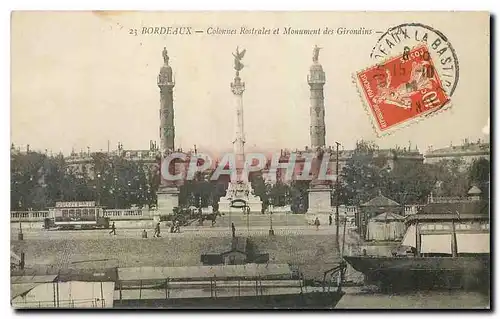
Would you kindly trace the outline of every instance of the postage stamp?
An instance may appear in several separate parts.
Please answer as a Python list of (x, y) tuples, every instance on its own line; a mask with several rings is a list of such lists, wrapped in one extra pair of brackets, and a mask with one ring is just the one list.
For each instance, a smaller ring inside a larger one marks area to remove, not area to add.
[(426, 45), (421, 45), (411, 49), (406, 47), (403, 53), (385, 61), (374, 65), (355, 74), (355, 80), (361, 97), (370, 116), (377, 135), (386, 135), (398, 129), (411, 124), (437, 111), (450, 106), (450, 98), (448, 94), (442, 87), (442, 83), (428, 49)]
[(433, 59), (435, 69), (442, 83), (442, 87), (449, 96), (452, 97), (457, 87), (459, 80), (459, 62), (457, 54), (447, 35), (431, 26), (420, 23), (405, 23), (391, 27), (378, 39), (373, 48), (370, 57), (378, 62), (383, 62), (407, 49), (426, 44)]

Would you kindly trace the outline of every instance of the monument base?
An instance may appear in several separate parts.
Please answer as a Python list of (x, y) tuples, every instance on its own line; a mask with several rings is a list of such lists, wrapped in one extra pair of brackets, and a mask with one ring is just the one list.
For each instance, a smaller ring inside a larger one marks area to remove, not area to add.
[[(244, 201), (249, 210), (249, 214), (262, 214), (262, 202), (259, 197), (254, 195), (252, 188), (250, 183), (240, 181), (235, 183), (231, 181), (226, 192), (226, 196), (220, 198), (219, 203), (219, 212), (224, 214), (229, 213), (233, 214), (236, 213), (244, 214), (243, 208), (241, 208), (241, 202)], [(238, 207), (232, 207), (233, 201), (238, 201)]]
[(174, 207), (178, 207), (178, 198), (179, 190), (175, 187), (160, 187), (157, 193), (157, 210), (153, 213), (153, 218), (156, 222), (160, 220), (160, 216), (165, 215), (171, 215), (174, 211)]
[[(232, 200), (234, 200), (234, 198), (221, 197), (219, 203), (219, 212), (222, 213), (227, 214), (231, 211), (231, 214), (239, 213), (243, 214), (243, 209), (239, 208), (231, 207)], [(253, 196), (246, 198), (237, 198), (245, 201), (250, 210), (249, 211), (250, 214), (262, 214), (262, 203), (258, 197)]]
[(332, 191), (330, 187), (326, 186), (316, 186), (318, 187), (313, 187), (308, 190), (308, 194), (309, 204), (307, 214), (332, 214), (331, 197)]

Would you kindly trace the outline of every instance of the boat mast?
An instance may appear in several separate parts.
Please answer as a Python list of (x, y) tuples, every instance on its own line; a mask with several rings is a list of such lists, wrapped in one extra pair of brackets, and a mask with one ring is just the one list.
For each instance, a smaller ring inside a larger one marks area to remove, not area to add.
[(335, 191), (335, 196), (336, 206), (335, 214), (336, 234), (337, 247), (340, 251), (339, 242), (339, 147), (340, 143), (335, 141), (336, 145), (336, 170)]
[(346, 228), (347, 220), (345, 217), (344, 221), (343, 234), (343, 238), (341, 254), (342, 260), (344, 257), (345, 240), (346, 234)]
[(452, 251), (452, 257), (456, 257), (458, 256), (457, 241), (456, 235), (455, 220), (454, 215), (452, 218), (452, 223), (451, 227), (452, 233), (451, 247)]
[(420, 257), (422, 255), (420, 254), (421, 248), (421, 238), (419, 229), (419, 225), (418, 220), (416, 220), (415, 225), (415, 234), (416, 238), (415, 242), (416, 250), (416, 257)]

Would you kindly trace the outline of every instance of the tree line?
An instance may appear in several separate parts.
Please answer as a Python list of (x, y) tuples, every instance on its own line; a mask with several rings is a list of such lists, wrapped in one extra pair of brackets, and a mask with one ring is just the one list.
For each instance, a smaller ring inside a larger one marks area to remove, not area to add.
[[(105, 153), (94, 153), (90, 162), (79, 169), (67, 163), (62, 155), (52, 156), (37, 152), (11, 153), (11, 210), (39, 210), (54, 206), (56, 201), (95, 201), (108, 208), (152, 207), (156, 205), (156, 195), (160, 182), (159, 171), (157, 165), (148, 165)], [(431, 193), (435, 196), (466, 196), (468, 190), (474, 185), (480, 188), (484, 197), (489, 197), (490, 163), (487, 159), (478, 159), (467, 165), (461, 157), (450, 160), (443, 160), (436, 164), (425, 164), (419, 161), (398, 158), (398, 154), (382, 156), (378, 154), (376, 145), (370, 142), (360, 141), (340, 173), (339, 183), (332, 193), (332, 204), (357, 205), (364, 203), (380, 193), (403, 205), (412, 204), (424, 204)], [(309, 181), (295, 180), (288, 184), (280, 181), (273, 184), (266, 184), (260, 172), (256, 172), (249, 177), (255, 194), (261, 198), (264, 210), (271, 206), (281, 206), (290, 205), (292, 212), (303, 213), (307, 211)], [(187, 181), (180, 187), (179, 202), (180, 207), (203, 207), (212, 206), (217, 211), (217, 204), (221, 196), (225, 196), (228, 180), (223, 178), (213, 182), (206, 174), (198, 173), (193, 180)]]
[(371, 142), (360, 141), (354, 151), (352, 157), (348, 159), (346, 164), (341, 173), (340, 184), (333, 200), (338, 196), (340, 204), (360, 205), (381, 193), (385, 196), (403, 205), (412, 204), (425, 204), (430, 194), (436, 197), (465, 197), (472, 186), (477, 186), (482, 192), (483, 197), (489, 197), (490, 163), (488, 159), (480, 158), (468, 163), (461, 157), (456, 157), (452, 159), (444, 159), (436, 163), (430, 164), (419, 161), (399, 157), (397, 152), (387, 155), (379, 155), (377, 146)]

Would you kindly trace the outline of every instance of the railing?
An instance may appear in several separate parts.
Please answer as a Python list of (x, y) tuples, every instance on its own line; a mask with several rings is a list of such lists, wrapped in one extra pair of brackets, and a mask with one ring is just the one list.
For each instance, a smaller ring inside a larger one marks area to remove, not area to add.
[(11, 222), (28, 222), (43, 221), (44, 219), (49, 217), (49, 211), (11, 211)]
[(472, 196), (470, 197), (450, 196), (452, 197), (430, 197), (429, 199), (429, 203), (449, 203), (468, 202), (472, 202), (478, 200)]
[(412, 215), (417, 213), (426, 205), (408, 205), (404, 206), (404, 216)]
[(12, 304), (14, 308), (62, 308), (106, 308), (106, 303), (104, 299), (94, 298), (90, 298), (86, 299), (79, 299), (61, 300), (53, 301), (55, 300), (45, 301), (14, 301)]
[[(152, 219), (152, 215), (149, 210), (137, 209), (110, 209), (103, 211), (103, 217), (107, 217), (111, 220), (141, 220)], [(49, 218), (50, 216), (49, 211), (11, 211), (10, 222), (43, 222), (45, 218)]]

